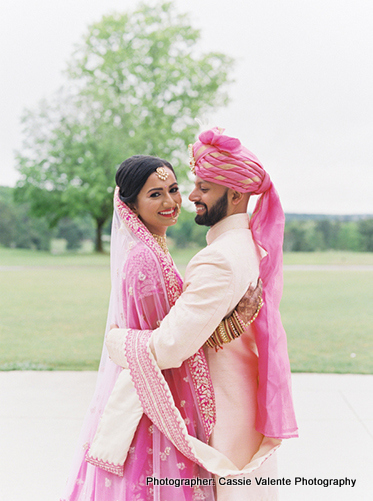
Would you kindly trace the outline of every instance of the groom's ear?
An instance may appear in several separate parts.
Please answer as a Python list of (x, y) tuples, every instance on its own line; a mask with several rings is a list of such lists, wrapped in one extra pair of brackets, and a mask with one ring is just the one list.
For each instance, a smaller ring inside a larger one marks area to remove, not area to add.
[(231, 201), (233, 205), (237, 205), (242, 201), (243, 197), (244, 194), (234, 190), (232, 190), (231, 197)]

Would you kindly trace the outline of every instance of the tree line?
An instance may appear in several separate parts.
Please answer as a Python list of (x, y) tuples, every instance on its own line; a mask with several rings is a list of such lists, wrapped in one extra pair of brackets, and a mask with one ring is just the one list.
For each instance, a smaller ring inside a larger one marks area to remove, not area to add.
[(288, 217), (285, 225), (284, 242), (284, 251), (293, 252), (306, 252), (330, 250), (341, 250), (367, 252), (373, 252), (373, 216), (362, 216), (348, 217), (337, 219), (332, 216), (325, 216), (321, 219), (317, 216), (307, 215), (302, 217), (298, 215), (298, 218)]
[[(51, 228), (46, 217), (34, 217), (27, 201), (21, 202), (14, 200), (15, 188), (0, 186), (0, 246), (6, 247), (21, 248), (50, 251), (52, 240), (57, 238), (66, 240), (66, 250), (78, 250), (85, 240), (95, 241), (95, 225), (93, 219), (88, 215), (73, 218), (65, 217), (60, 219), (56, 226)], [(284, 238), (284, 251), (293, 252), (306, 252), (330, 250), (344, 250), (366, 252), (373, 252), (373, 216), (360, 216), (337, 218), (332, 216), (302, 215), (287, 215)], [(207, 228), (196, 224), (194, 220), (195, 214), (183, 209), (175, 226), (169, 228), (167, 233), (170, 243), (180, 248), (191, 247), (202, 247), (206, 245), (205, 239)], [(111, 223), (110, 217), (103, 229), (103, 233), (109, 236)]]
[(55, 226), (51, 227), (47, 218), (43, 216), (39, 217), (34, 216), (32, 212), (28, 201), (15, 200), (15, 188), (0, 186), (0, 246), (11, 248), (18, 248), (31, 249), (45, 251), (50, 251), (52, 240), (59, 238), (66, 240), (66, 250), (77, 250), (81, 247), (83, 240), (94, 240), (95, 236), (94, 224), (92, 220), (89, 216), (83, 216), (72, 219), (67, 217), (61, 218)]

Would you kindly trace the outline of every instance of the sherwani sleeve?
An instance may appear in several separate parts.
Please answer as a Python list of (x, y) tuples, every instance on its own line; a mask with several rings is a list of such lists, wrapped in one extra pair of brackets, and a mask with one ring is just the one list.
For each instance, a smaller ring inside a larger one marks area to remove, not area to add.
[(229, 313), (231, 301), (234, 290), (233, 274), (228, 263), (220, 254), (204, 252), (194, 258), (188, 267), (184, 291), (171, 310), (161, 323), (160, 327), (153, 332), (150, 342), (150, 347), (159, 367), (163, 369), (180, 366), (182, 362), (197, 352), (210, 336), (223, 318)]
[[(160, 369), (164, 369), (181, 366), (182, 362), (198, 351), (204, 344), (221, 321), (230, 312), (234, 288), (233, 274), (228, 261), (221, 254), (214, 252), (209, 252), (207, 247), (207, 251), (202, 251), (193, 258), (187, 269), (183, 293), (162, 322), (159, 328), (155, 329), (150, 337), (150, 348)], [(122, 347), (126, 332), (122, 329), (113, 329), (109, 334), (107, 342), (109, 353), (120, 353), (120, 357), (116, 356), (115, 361), (124, 367), (127, 366)], [(135, 330), (131, 329), (132, 336)]]

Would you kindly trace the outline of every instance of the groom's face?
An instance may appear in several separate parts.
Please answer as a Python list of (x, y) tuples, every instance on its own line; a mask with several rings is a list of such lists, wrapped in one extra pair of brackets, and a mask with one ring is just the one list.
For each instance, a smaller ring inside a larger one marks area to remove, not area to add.
[(222, 219), (227, 216), (228, 202), (228, 188), (218, 184), (205, 181), (197, 176), (196, 175), (195, 186), (189, 197), (190, 201), (194, 202), (196, 209), (196, 213), (195, 222), (200, 225), (213, 226)]

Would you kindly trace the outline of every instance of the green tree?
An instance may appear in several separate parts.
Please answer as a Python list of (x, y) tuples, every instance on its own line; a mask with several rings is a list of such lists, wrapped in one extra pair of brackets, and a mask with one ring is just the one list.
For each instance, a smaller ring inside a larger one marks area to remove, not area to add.
[(362, 249), (365, 251), (373, 252), (373, 218), (370, 218), (359, 221), (358, 226), (358, 230), (361, 236), (362, 242)]
[(311, 220), (294, 220), (285, 224), (284, 243), (283, 247), (285, 252), (311, 252), (317, 250), (321, 250), (323, 246), (322, 235), (316, 231), (315, 222)]
[(187, 15), (178, 13), (171, 2), (151, 7), (142, 4), (133, 12), (106, 16), (99, 22), (91, 26), (75, 52), (68, 66), (68, 85), (50, 102), (43, 102), (36, 111), (26, 112), (23, 118), (24, 130), (24, 142), (22, 150), (18, 155), (18, 166), (22, 177), (18, 184), (23, 196), (29, 200), (34, 214), (47, 217), (52, 226), (61, 219), (89, 213), (97, 224), (96, 250), (102, 251), (101, 231), (112, 212), (112, 198), (115, 170), (124, 159), (134, 154), (149, 154), (167, 158), (179, 169), (186, 159), (186, 144), (194, 139), (197, 129), (194, 118), (228, 102), (225, 86), (229, 82), (228, 73), (233, 63), (232, 58), (220, 53), (200, 54), (198, 50), (200, 31), (192, 28)]
[(88, 218), (78, 218), (74, 219), (66, 218), (62, 218), (59, 222), (57, 226), (57, 233), (55, 237), (65, 239), (67, 243), (67, 250), (76, 250), (80, 248), (83, 240), (84, 239), (94, 240), (94, 232), (92, 235), (93, 226), (92, 219), (87, 217)]
[(14, 188), (0, 186), (0, 245), (7, 247), (28, 248), (40, 250), (49, 250), (51, 241), (54, 234), (50, 229), (45, 218), (37, 218), (31, 216), (29, 203), (21, 200), (17, 203), (14, 202)]
[(330, 249), (335, 249), (337, 246), (338, 234), (340, 230), (341, 224), (339, 221), (332, 221), (329, 219), (325, 219), (321, 220), (315, 221), (315, 230), (316, 234), (319, 234), (319, 239), (322, 243), (321, 246), (321, 250)]
[(359, 234), (358, 227), (358, 223), (355, 221), (345, 221), (340, 225), (340, 229), (338, 235), (336, 248), (339, 250), (361, 251), (362, 249), (361, 235)]
[(0, 245), (6, 247), (10, 247), (13, 243), (15, 239), (16, 231), (16, 211), (13, 205), (12, 188), (0, 186)]

